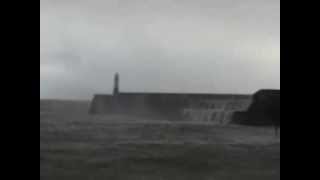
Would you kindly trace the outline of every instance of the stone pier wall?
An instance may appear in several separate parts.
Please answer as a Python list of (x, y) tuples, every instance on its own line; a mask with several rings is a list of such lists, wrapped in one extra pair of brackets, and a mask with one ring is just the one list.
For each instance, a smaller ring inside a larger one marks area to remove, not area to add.
[(246, 110), (249, 106), (251, 102), (251, 95), (238, 95), (216, 94), (175, 94), (149, 93), (121, 93), (116, 97), (109, 95), (96, 95), (91, 103), (90, 112), (92, 114), (125, 114), (139, 116), (146, 116), (152, 119), (156, 118), (161, 119), (178, 120), (199, 121), (210, 122), (220, 124), (227, 124), (231, 119), (233, 112)]

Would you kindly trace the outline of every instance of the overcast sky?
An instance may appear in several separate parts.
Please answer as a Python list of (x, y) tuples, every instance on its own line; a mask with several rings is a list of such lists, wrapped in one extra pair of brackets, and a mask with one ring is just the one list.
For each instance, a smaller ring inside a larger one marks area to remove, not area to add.
[(280, 88), (280, 0), (40, 0), (40, 98), (79, 99), (89, 99), (96, 93), (111, 93), (113, 85), (113, 76), (115, 72), (120, 72), (120, 90), (125, 91), (172, 92), (246, 93), (252, 93), (261, 88)]

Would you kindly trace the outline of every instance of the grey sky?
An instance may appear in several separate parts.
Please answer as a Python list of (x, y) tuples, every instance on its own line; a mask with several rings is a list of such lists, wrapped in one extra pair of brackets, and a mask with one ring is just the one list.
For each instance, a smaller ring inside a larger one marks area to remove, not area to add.
[(151, 0), (40, 0), (40, 98), (90, 99), (94, 93), (111, 93), (113, 76), (115, 72), (120, 72), (120, 91), (183, 92), (241, 93), (252, 93), (261, 88), (280, 88), (280, 0)]

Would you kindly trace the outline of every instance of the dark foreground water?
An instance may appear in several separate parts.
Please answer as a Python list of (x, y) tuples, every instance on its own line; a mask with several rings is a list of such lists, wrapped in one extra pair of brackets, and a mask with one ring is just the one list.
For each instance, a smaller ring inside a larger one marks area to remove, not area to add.
[(241, 126), (215, 126), (208, 124), (176, 123), (142, 121), (128, 117), (92, 117), (80, 112), (76, 113), (48, 112), (40, 112), (40, 180), (73, 180), (93, 180), (97, 179), (120, 180), (231, 180), (275, 180), (280, 179), (280, 137), (274, 137), (273, 130), (268, 128), (257, 128)]

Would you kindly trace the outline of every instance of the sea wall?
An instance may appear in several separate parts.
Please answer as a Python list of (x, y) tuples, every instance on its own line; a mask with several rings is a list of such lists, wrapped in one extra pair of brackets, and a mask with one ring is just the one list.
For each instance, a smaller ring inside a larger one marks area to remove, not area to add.
[(246, 110), (249, 106), (251, 102), (251, 96), (249, 95), (201, 94), (165, 94), (131, 93), (121, 93), (117, 96), (105, 95), (96, 95), (93, 99), (90, 109), (90, 114), (126, 114), (136, 116), (145, 116), (151, 119), (161, 119), (193, 121), (202, 121), (223, 124), (230, 122), (232, 115), (235, 111), (239, 111)]

